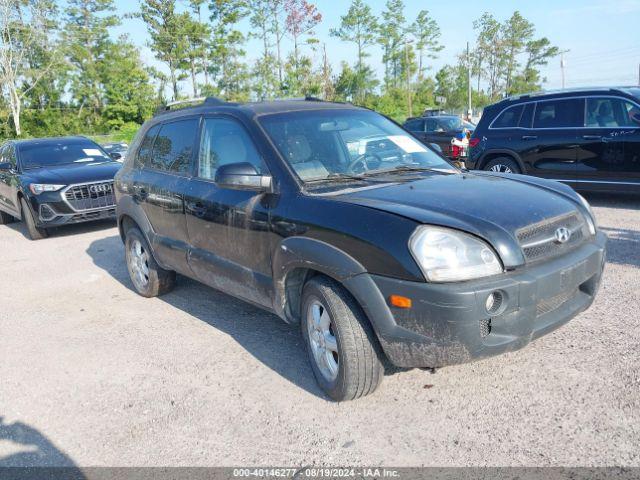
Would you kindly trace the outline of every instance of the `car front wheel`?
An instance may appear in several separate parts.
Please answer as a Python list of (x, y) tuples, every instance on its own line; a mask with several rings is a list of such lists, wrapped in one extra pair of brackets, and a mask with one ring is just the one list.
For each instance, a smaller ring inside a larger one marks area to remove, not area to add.
[(167, 293), (175, 287), (176, 276), (175, 272), (163, 269), (158, 265), (153, 256), (150, 248), (146, 240), (140, 230), (134, 227), (128, 230), (126, 234), (125, 247), (125, 252), (127, 267), (130, 277), (135, 289), (141, 296), (148, 297), (154, 297)]
[(383, 378), (384, 368), (380, 360), (380, 347), (368, 320), (359, 306), (346, 290), (337, 283), (325, 277), (316, 277), (306, 284), (303, 291), (301, 323), (302, 332), (315, 378), (326, 394), (336, 401), (353, 400), (374, 392)]
[(33, 214), (25, 199), (24, 198), (20, 198), (22, 220), (25, 224), (27, 228), (27, 233), (31, 240), (39, 240), (48, 237), (48, 232), (45, 228), (37, 227)]

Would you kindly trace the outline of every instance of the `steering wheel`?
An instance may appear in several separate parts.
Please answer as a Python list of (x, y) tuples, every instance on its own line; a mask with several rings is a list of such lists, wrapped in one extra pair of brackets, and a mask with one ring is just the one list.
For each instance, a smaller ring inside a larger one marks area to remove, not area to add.
[[(354, 173), (362, 173), (367, 171), (379, 167), (382, 163), (382, 159), (376, 154), (370, 153), (366, 153), (359, 156), (351, 162), (348, 166), (347, 171)], [(375, 162), (374, 166), (369, 163), (371, 160)]]

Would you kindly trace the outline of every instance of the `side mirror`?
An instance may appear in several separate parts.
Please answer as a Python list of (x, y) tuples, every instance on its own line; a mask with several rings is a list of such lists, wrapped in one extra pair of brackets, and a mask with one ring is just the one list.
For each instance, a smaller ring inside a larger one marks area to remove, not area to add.
[(215, 181), (220, 187), (233, 189), (246, 190), (251, 190), (263, 192), (272, 192), (272, 177), (268, 175), (261, 175), (251, 163), (245, 162), (237, 163), (222, 165), (216, 170)]
[(112, 159), (117, 161), (122, 160), (123, 156), (120, 152), (112, 152), (109, 154)]

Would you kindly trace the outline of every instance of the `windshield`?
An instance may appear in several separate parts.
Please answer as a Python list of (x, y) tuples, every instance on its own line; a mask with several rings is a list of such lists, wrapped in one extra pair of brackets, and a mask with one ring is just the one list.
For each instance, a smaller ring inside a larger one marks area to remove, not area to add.
[(363, 177), (388, 171), (404, 172), (415, 169), (430, 169), (454, 173), (458, 171), (437, 154), (420, 143), (412, 136), (395, 124), (379, 114), (370, 111), (350, 110), (321, 110), (319, 111), (304, 111), (270, 115), (260, 118), (261, 123), (282, 155), (304, 182), (326, 180), (340, 177), (351, 178), (355, 176)]
[(28, 143), (20, 146), (19, 149), (20, 160), (24, 169), (30, 169), (77, 163), (103, 162), (112, 160), (98, 145), (88, 140), (62, 140), (58, 141), (47, 141), (40, 143)]

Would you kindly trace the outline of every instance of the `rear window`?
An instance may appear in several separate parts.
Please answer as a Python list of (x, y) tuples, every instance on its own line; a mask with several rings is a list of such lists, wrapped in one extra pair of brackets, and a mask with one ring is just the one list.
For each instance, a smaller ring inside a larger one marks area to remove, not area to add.
[(563, 99), (561, 100), (542, 101), (537, 103), (534, 118), (533, 128), (556, 128), (579, 127), (584, 125), (584, 99)]
[(529, 103), (524, 105), (525, 106), (519, 122), (518, 126), (522, 128), (531, 128), (532, 124), (533, 117), (535, 109), (535, 103)]
[(69, 164), (101, 162), (110, 162), (112, 160), (100, 146), (93, 142), (87, 139), (70, 140), (62, 139), (60, 140), (50, 140), (36, 141), (32, 143), (23, 144), (19, 146), (19, 154), (22, 168), (29, 169)]
[(514, 128), (518, 126), (524, 107), (523, 105), (517, 105), (508, 108), (501, 113), (494, 121), (491, 126), (491, 128)]
[(193, 151), (199, 120), (194, 118), (163, 124), (154, 142), (149, 166), (156, 169), (176, 173), (188, 173), (193, 155)]

